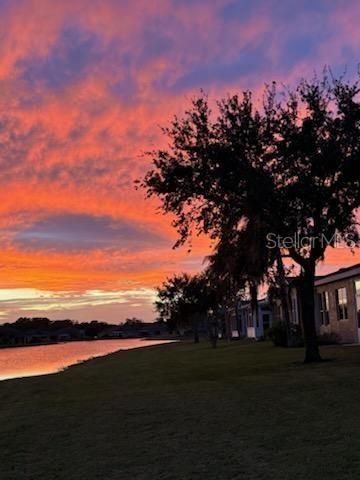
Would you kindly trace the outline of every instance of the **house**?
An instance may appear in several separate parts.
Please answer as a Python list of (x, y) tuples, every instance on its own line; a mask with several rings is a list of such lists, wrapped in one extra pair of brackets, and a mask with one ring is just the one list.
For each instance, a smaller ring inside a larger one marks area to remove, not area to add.
[[(287, 277), (286, 281), (287, 285), (287, 299), (288, 303), (289, 311), (290, 322), (295, 325), (301, 324), (301, 309), (299, 293), (299, 277)], [(279, 322), (285, 322), (285, 317), (279, 292), (272, 292), (269, 302), (271, 306), (272, 316), (272, 323), (275, 324)]]
[(74, 340), (81, 340), (85, 339), (85, 331), (82, 329), (75, 326), (71, 326), (69, 327), (65, 327), (57, 330), (53, 333), (51, 335), (51, 340), (59, 342), (64, 342)]
[(50, 335), (46, 332), (45, 332), (38, 330), (31, 330), (27, 332), (26, 331), (27, 339), (27, 343), (34, 344), (40, 344), (45, 343), (43, 344), (50, 343), (50, 340), (51, 342)]
[[(360, 263), (323, 276), (318, 276), (315, 281), (315, 311), (316, 327), (318, 335), (335, 335), (340, 343), (360, 343)], [(267, 328), (279, 322), (285, 322), (284, 313), (278, 292), (266, 299), (259, 300), (257, 316), (252, 313), (250, 302), (242, 302), (239, 306), (241, 335), (251, 338), (262, 338)], [(302, 316), (299, 292), (299, 277), (287, 277), (287, 288), (290, 322), (295, 325), (302, 326)]]
[[(246, 336), (246, 334), (245, 330), (242, 325), (240, 313), (241, 301), (239, 301), (234, 308), (229, 309), (228, 312), (229, 316), (230, 328), (231, 338), (239, 338), (245, 336)], [(226, 335), (226, 330), (225, 323), (224, 321), (223, 328), (223, 334)]]
[[(350, 267), (344, 268), (323, 276), (318, 276), (315, 281), (315, 309), (316, 327), (318, 335), (335, 335), (340, 343), (360, 343), (360, 263)], [(299, 293), (298, 278), (290, 276), (287, 280), (288, 297), (290, 318), (291, 323), (301, 325), (301, 309)], [(281, 322), (285, 321), (280, 299), (275, 296), (272, 300), (272, 305), (273, 323)]]
[(125, 338), (126, 336), (124, 332), (121, 327), (122, 326), (117, 326), (115, 327), (109, 327), (99, 333), (98, 338), (103, 339), (116, 339)]
[(360, 263), (350, 267), (341, 269), (337, 271), (318, 278), (315, 283), (317, 328), (320, 334), (336, 334), (341, 343), (359, 343), (360, 339)]
[(99, 338), (114, 339), (129, 338), (150, 337), (163, 335), (167, 335), (168, 331), (166, 323), (159, 321), (153, 322), (140, 322), (132, 324), (121, 324), (117, 326), (110, 326), (98, 334)]
[(246, 336), (250, 338), (263, 338), (267, 329), (271, 327), (273, 323), (273, 314), (271, 306), (268, 299), (266, 298), (258, 301), (257, 314), (255, 314), (252, 310), (250, 301), (241, 302), (239, 306), (239, 311), (240, 331), (242, 336)]

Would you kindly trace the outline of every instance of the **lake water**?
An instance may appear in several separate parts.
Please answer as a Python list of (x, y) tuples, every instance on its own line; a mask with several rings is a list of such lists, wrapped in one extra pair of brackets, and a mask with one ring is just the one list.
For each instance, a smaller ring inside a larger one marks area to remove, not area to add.
[(58, 372), (70, 366), (92, 358), (106, 355), (121, 350), (125, 350), (172, 342), (173, 341), (155, 340), (129, 339), (123, 339), (119, 340), (104, 340), (73, 342), (50, 345), (6, 348), (0, 349), (0, 380), (42, 375)]

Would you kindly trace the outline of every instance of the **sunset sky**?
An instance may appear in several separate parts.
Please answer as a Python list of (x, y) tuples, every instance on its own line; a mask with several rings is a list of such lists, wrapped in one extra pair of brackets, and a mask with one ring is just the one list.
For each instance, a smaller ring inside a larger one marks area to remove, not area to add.
[[(164, 143), (160, 130), (175, 113), (180, 114), (193, 96), (203, 89), (213, 98), (250, 88), (259, 93), (264, 83), (275, 79), (289, 86), (303, 76), (310, 76), (328, 63), (336, 74), (346, 70), (352, 78), (360, 60), (360, 2), (352, 0), (82, 0), (0, 0), (0, 214), (1, 230), (0, 269), (0, 323), (25, 315), (120, 322), (127, 316), (136, 316), (149, 320), (153, 318), (154, 287), (174, 271), (199, 271), (209, 243), (205, 238), (196, 240), (190, 255), (186, 248), (171, 250), (177, 234), (169, 227), (171, 219), (156, 213), (156, 202), (145, 200), (143, 192), (135, 191), (133, 183), (150, 166), (142, 153)], [(360, 261), (358, 257), (343, 249), (329, 254), (324, 269), (334, 269)]]

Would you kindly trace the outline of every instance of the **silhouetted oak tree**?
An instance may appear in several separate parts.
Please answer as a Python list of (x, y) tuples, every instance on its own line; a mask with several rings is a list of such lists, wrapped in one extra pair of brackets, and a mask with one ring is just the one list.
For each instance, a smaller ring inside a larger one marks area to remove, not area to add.
[(287, 92), (279, 98), (274, 84), (265, 90), (263, 106), (258, 110), (254, 107), (251, 92), (245, 92), (240, 96), (234, 95), (218, 102), (215, 115), (211, 112), (207, 97), (203, 95), (193, 101), (191, 107), (182, 118), (175, 118), (169, 127), (163, 130), (170, 140), (168, 149), (151, 152), (153, 166), (142, 182), (149, 196), (156, 195), (161, 199), (163, 212), (175, 214), (174, 225), (179, 231), (178, 246), (189, 239), (193, 234), (204, 233), (217, 240), (232, 232), (241, 231), (247, 223), (255, 220), (261, 223), (261, 231), (284, 238), (297, 236), (302, 242), (268, 244), (262, 248), (276, 248), (283, 254), (289, 255), (301, 268), (301, 303), (306, 351), (305, 362), (320, 361), (316, 335), (314, 308), (314, 284), (316, 263), (322, 259), (326, 248), (334, 243), (334, 235), (355, 234), (356, 223), (355, 212), (360, 203), (359, 185), (360, 173), (360, 112), (358, 83), (347, 83), (342, 80), (327, 79), (326, 73), (320, 80), (302, 81), (294, 91)]

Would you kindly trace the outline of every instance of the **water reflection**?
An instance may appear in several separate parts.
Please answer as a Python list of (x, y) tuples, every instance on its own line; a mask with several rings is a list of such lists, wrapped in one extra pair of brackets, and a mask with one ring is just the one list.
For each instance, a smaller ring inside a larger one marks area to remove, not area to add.
[(95, 357), (103, 356), (119, 350), (125, 350), (172, 342), (171, 341), (131, 339), (124, 339), (122, 340), (105, 340), (74, 342), (60, 344), (0, 349), (0, 380), (48, 374), (58, 372), (69, 366), (88, 359)]

